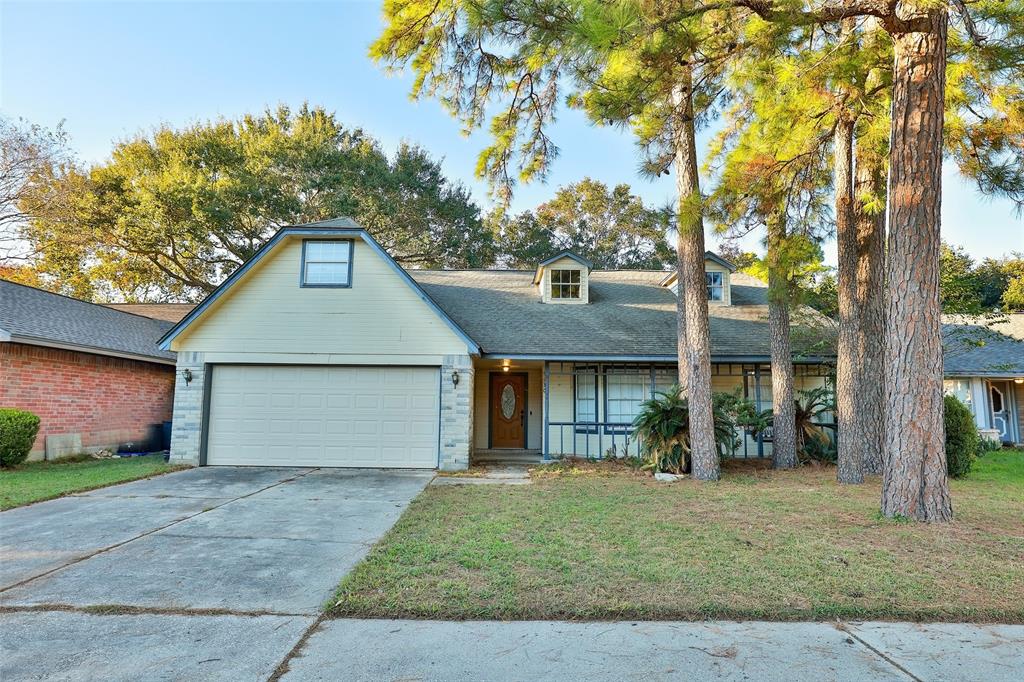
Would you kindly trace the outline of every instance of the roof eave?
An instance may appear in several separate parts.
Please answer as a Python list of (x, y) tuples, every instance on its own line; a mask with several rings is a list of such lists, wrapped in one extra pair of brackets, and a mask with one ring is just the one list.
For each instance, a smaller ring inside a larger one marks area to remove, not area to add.
[(5, 338), (0, 334), (0, 342), (7, 342), (86, 353), (105, 356), (136, 360), (160, 364), (175, 365), (176, 361), (174, 358), (123, 351), (101, 347), (70, 343), (56, 340), (20, 335), (7, 334)]

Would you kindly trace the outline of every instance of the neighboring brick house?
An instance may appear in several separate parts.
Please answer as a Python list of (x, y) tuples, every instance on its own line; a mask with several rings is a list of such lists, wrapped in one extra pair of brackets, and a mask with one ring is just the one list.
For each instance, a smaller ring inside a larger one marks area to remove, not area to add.
[(0, 406), (31, 410), (42, 418), (40, 430), (30, 458), (41, 459), (141, 442), (153, 438), (155, 426), (171, 418), (176, 354), (158, 349), (157, 340), (172, 326), (170, 322), (133, 314), (0, 280)]

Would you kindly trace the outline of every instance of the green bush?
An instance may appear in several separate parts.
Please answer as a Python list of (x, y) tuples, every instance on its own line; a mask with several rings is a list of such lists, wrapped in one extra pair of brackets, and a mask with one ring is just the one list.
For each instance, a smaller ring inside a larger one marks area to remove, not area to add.
[(967, 475), (970, 471), (977, 453), (979, 445), (979, 436), (973, 416), (967, 406), (954, 396), (946, 395), (944, 405), (945, 443), (948, 475), (953, 478), (960, 478)]
[[(679, 474), (690, 471), (690, 442), (688, 401), (680, 396), (678, 385), (642, 403), (640, 412), (633, 423), (635, 434), (642, 441), (642, 456), (645, 460), (645, 467), (654, 471)], [(742, 400), (725, 394), (715, 394), (713, 404), (714, 434), (720, 457), (734, 447), (736, 420), (748, 417), (749, 409)]]
[(11, 408), (0, 408), (0, 466), (7, 467), (14, 466), (23, 462), (27, 457), (35, 440), (40, 424), (40, 420), (38, 416), (30, 412)]
[(977, 455), (980, 457), (989, 452), (1002, 450), (1003, 445), (1000, 440), (980, 437), (978, 443)]

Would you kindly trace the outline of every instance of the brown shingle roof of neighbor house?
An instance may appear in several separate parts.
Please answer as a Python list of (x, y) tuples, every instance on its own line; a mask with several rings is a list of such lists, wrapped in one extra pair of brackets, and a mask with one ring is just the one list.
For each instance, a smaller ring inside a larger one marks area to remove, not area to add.
[(160, 350), (156, 342), (173, 324), (169, 322), (128, 313), (0, 279), (0, 340), (62, 348), (115, 356), (157, 360), (165, 363), (174, 361), (175, 353)]
[(196, 304), (188, 303), (118, 303), (114, 304), (104, 304), (106, 307), (154, 319), (177, 323), (194, 308)]
[[(408, 271), (434, 301), (482, 347), (483, 353), (497, 355), (532, 355), (554, 357), (596, 356), (609, 357), (676, 357), (676, 299), (674, 293), (660, 285), (666, 274), (660, 271), (593, 271), (590, 276), (590, 303), (586, 305), (546, 305), (541, 302), (530, 271), (469, 270), (412, 270)], [(712, 356), (717, 359), (766, 358), (770, 353), (767, 323), (767, 285), (741, 272), (731, 276), (733, 306), (709, 305)], [(796, 334), (793, 345), (797, 353), (831, 356), (834, 352), (816, 347), (820, 334)], [(814, 319), (828, 326), (831, 322), (818, 316)]]
[(996, 314), (991, 317), (943, 316), (944, 373), (948, 376), (1024, 376), (1024, 313), (1011, 313), (1003, 315)]

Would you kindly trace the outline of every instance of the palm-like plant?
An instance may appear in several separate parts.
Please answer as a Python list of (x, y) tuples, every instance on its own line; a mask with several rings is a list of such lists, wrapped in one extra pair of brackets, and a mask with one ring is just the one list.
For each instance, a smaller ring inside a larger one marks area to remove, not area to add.
[(670, 392), (659, 393), (641, 404), (640, 411), (633, 423), (635, 435), (641, 439), (642, 450), (647, 460), (646, 468), (652, 468), (655, 472), (682, 473), (688, 470), (690, 449), (688, 404), (685, 398), (681, 398), (675, 386)]
[(802, 399), (795, 400), (795, 412), (797, 443), (797, 451), (806, 458), (821, 459), (830, 459), (827, 453), (833, 451), (832, 443), (826, 428), (818, 421), (822, 415), (835, 411), (832, 393), (823, 387), (800, 392)]
[[(639, 413), (633, 423), (634, 434), (641, 439), (643, 454), (647, 460), (646, 467), (656, 472), (683, 473), (689, 470), (690, 440), (688, 402), (681, 396), (678, 385), (643, 402)], [(720, 456), (728, 456), (736, 446), (737, 416), (741, 420), (748, 416), (752, 404), (737, 396), (715, 393), (713, 403), (714, 433)]]

